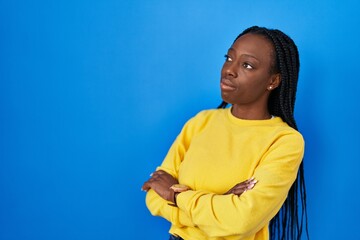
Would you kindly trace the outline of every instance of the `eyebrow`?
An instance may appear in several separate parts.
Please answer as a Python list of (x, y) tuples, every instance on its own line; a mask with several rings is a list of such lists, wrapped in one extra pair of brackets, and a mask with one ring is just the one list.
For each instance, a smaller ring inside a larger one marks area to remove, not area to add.
[[(249, 54), (241, 54), (241, 56), (244, 56), (252, 58), (259, 62), (260, 62), (260, 60), (254, 56)], [(236, 52), (234, 48), (229, 48), (228, 52), (229, 51), (231, 51), (229, 50)]]

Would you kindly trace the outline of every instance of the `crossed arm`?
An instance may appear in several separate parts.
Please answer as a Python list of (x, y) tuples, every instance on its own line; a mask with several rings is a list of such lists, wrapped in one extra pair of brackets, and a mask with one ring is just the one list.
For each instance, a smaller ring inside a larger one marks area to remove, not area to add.
[[(154, 172), (148, 180), (142, 185), (142, 190), (147, 192), (149, 189), (153, 189), (157, 194), (165, 200), (176, 204), (176, 198), (175, 200), (176, 195), (171, 188), (171, 186), (178, 183), (177, 179), (168, 173), (162, 170), (159, 170)], [(253, 188), (257, 182), (256, 178), (252, 178), (237, 184), (222, 195), (234, 194), (238, 196), (247, 191)]]
[(169, 169), (171, 174), (163, 170), (159, 170), (153, 173), (151, 177), (143, 184), (142, 189), (148, 191), (146, 200), (149, 208), (152, 214), (161, 216), (179, 227), (184, 226), (196, 227), (205, 232), (209, 236), (226, 236), (235, 234), (244, 237), (254, 234), (267, 224), (271, 219), (278, 212), (286, 198), (289, 189), (296, 178), (299, 165), (302, 159), (303, 147), (301, 140), (299, 142), (289, 141), (285, 138), (278, 141), (269, 151), (262, 161), (255, 170), (254, 175), (256, 179), (251, 179), (238, 183), (227, 191), (221, 194), (217, 194), (202, 190), (190, 190), (176, 196), (176, 202), (178, 207), (175, 208), (168, 205), (169, 202), (175, 202), (175, 196), (173, 192), (170, 188), (173, 184), (177, 184), (176, 171), (172, 172), (170, 171), (177, 168)]

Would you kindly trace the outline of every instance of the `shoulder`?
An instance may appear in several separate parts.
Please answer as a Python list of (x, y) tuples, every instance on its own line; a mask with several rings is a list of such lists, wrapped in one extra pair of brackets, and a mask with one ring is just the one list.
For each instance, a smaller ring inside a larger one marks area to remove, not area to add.
[(305, 142), (303, 137), (301, 133), (297, 130), (291, 127), (279, 117), (275, 117), (277, 118), (272, 121), (271, 127), (263, 129), (268, 132), (262, 134), (268, 136), (271, 143), (270, 150), (274, 150), (283, 152), (287, 153), (292, 152), (302, 155), (304, 151), (305, 146)]
[(305, 142), (303, 137), (301, 133), (297, 130), (289, 126), (284, 122), (277, 128), (275, 136), (275, 140), (272, 145), (271, 149), (275, 150), (276, 149), (280, 152), (286, 153), (287, 155), (291, 155), (298, 156), (297, 160), (301, 160), (303, 156), (305, 148)]
[(291, 127), (286, 123), (281, 120), (281, 122), (278, 126), (277, 132), (278, 130), (279, 135), (287, 139), (293, 139), (291, 140), (297, 143), (304, 143), (304, 139), (302, 134), (297, 130)]
[(206, 109), (208, 110), (203, 110), (197, 113), (192, 119), (196, 121), (200, 121), (210, 119), (214, 117), (222, 116), (222, 115), (226, 114), (226, 109)]
[(191, 118), (189, 119), (188, 124), (202, 125), (207, 124), (214, 121), (219, 121), (222, 117), (226, 115), (226, 110), (224, 109), (206, 109), (208, 110), (203, 110), (199, 112)]
[(208, 110), (203, 110), (199, 112), (188, 120), (183, 128), (192, 132), (199, 132), (203, 130), (207, 127), (214, 124), (218, 123), (226, 114), (225, 110), (223, 109), (206, 109)]

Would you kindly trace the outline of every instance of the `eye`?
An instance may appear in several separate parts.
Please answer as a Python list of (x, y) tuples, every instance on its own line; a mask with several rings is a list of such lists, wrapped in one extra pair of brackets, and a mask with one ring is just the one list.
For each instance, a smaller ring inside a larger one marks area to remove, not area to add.
[(254, 67), (248, 63), (244, 62), (246, 63), (243, 63), (243, 67), (246, 69), (254, 69)]
[(225, 61), (228, 62), (232, 62), (233, 61), (231, 57), (229, 55), (225, 54), (224, 57), (225, 57)]

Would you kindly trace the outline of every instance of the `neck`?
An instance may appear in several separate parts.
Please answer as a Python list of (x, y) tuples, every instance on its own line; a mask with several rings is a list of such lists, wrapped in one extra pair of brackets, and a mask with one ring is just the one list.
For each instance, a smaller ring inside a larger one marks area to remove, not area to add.
[(272, 117), (267, 108), (259, 109), (254, 110), (254, 108), (248, 109), (245, 108), (247, 107), (242, 107), (237, 105), (233, 105), (231, 111), (233, 116), (234, 116), (241, 119), (250, 120), (262, 120), (271, 119)]

